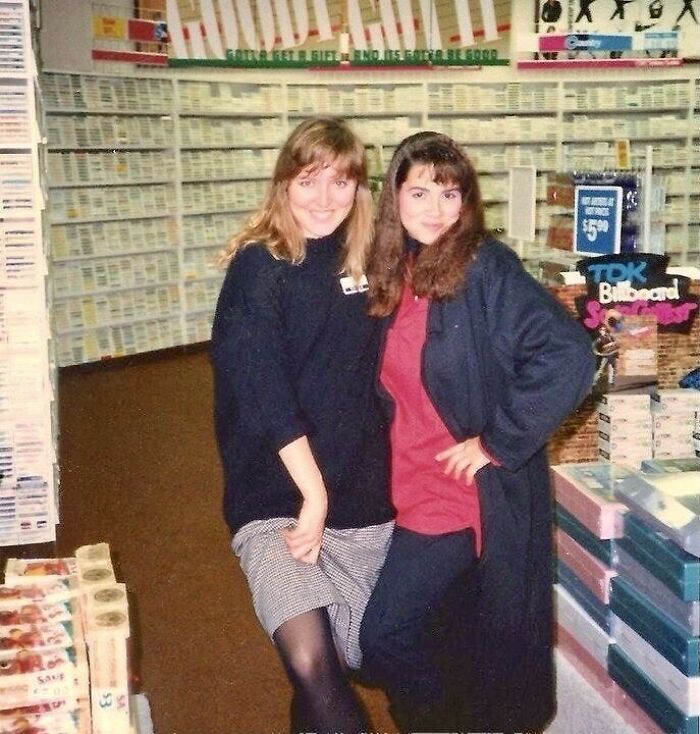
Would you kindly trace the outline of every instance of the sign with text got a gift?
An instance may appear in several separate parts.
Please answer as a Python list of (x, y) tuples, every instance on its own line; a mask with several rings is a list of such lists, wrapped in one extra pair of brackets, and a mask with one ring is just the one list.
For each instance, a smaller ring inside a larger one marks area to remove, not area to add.
[(177, 0), (165, 0), (169, 38), (168, 63), (171, 67), (211, 66), (239, 68), (292, 68), (352, 66), (406, 67), (421, 66), (506, 66), (510, 61), (500, 57), (496, 44), (503, 48), (503, 37), (510, 32), (510, 4), (486, 0), (356, 0), (191, 0), (186, 4)]
[(586, 281), (586, 295), (575, 300), (582, 324), (592, 333), (597, 333), (604, 324), (610, 310), (614, 310), (622, 316), (653, 316), (657, 320), (659, 332), (689, 333), (698, 309), (698, 298), (690, 293), (691, 278), (678, 274), (667, 274), (668, 256), (645, 253), (622, 253), (589, 258), (579, 261), (576, 266)]

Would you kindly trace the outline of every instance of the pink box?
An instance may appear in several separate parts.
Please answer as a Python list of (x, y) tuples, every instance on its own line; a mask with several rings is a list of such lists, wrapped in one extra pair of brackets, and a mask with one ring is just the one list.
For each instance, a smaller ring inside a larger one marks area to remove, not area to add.
[(593, 594), (598, 599), (604, 604), (608, 605), (610, 598), (610, 581), (618, 572), (606, 566), (581, 546), (558, 527), (555, 532), (556, 546), (558, 556)]
[(646, 714), (632, 698), (609, 677), (606, 670), (602, 668), (566, 629), (559, 624), (556, 629), (557, 637), (557, 648), (575, 668), (582, 677), (624, 720), (632, 728), (639, 734), (663, 734), (663, 730)]
[(552, 467), (551, 471), (554, 493), (557, 501), (571, 514), (597, 537), (603, 539), (619, 538), (624, 536), (623, 517), (627, 510), (625, 505), (614, 499), (614, 487), (617, 482), (632, 473), (629, 469), (613, 464), (601, 462), (597, 463), (563, 464)]

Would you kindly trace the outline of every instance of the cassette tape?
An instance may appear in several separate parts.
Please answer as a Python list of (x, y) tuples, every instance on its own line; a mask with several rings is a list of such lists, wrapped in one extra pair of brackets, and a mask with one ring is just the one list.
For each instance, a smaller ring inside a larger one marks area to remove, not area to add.
[(10, 558), (6, 562), (5, 577), (5, 584), (10, 585), (52, 583), (59, 578), (74, 576), (77, 571), (77, 561), (73, 558), (45, 559), (32, 559)]
[(78, 574), (78, 583), (81, 593), (85, 594), (91, 588), (113, 585), (116, 581), (111, 562), (97, 561), (79, 565)]
[(555, 510), (556, 524), (566, 533), (590, 553), (606, 565), (615, 568), (617, 560), (617, 541), (613, 539), (604, 540), (599, 538), (590, 531), (563, 507), (556, 502)]
[(609, 634), (611, 623), (611, 616), (610, 607), (600, 602), (591, 592), (576, 576), (571, 569), (569, 569), (565, 563), (559, 560), (556, 567), (557, 571), (557, 580), (560, 585), (568, 591), (571, 596), (575, 599), (598, 626)]
[(635, 413), (648, 414), (651, 406), (650, 396), (646, 393), (606, 393), (601, 396), (598, 405), (598, 411), (611, 416), (617, 413)]
[(84, 730), (80, 729), (76, 718), (73, 714), (64, 712), (55, 712), (33, 713), (24, 708), (12, 712), (6, 715), (0, 714), (0, 734), (83, 734)]
[(616, 643), (621, 651), (647, 676), (680, 711), (689, 716), (700, 716), (700, 676), (689, 677), (685, 676), (642, 637), (617, 616), (613, 614), (612, 623), (612, 634)]
[(700, 560), (685, 551), (663, 533), (652, 527), (632, 513), (628, 513), (625, 519), (625, 537), (618, 541), (618, 545), (665, 584), (681, 599), (689, 602), (700, 598)]
[(88, 646), (91, 646), (93, 638), (100, 636), (108, 636), (125, 639), (130, 636), (130, 630), (128, 614), (125, 610), (117, 609), (111, 610), (103, 610), (96, 613), (86, 615), (85, 621)]
[(61, 602), (41, 604), (30, 601), (21, 605), (17, 605), (14, 609), (0, 610), (0, 627), (12, 626), (22, 624), (48, 624), (62, 622), (70, 622), (74, 616), (71, 602)]
[(666, 615), (622, 578), (613, 578), (610, 608), (612, 612), (650, 643), (653, 647), (686, 676), (691, 677), (700, 675), (700, 638), (690, 636)]
[(18, 708), (38, 704), (49, 704), (54, 701), (64, 701), (75, 707), (77, 703), (77, 690), (75, 678), (70, 669), (64, 666), (60, 666), (53, 669), (29, 673), (9, 674), (0, 676), (0, 699), (4, 706)]
[(682, 713), (616, 645), (611, 645), (608, 660), (608, 671), (611, 677), (661, 728), (665, 732), (672, 732), (676, 734), (699, 734), (699, 722), (698, 717), (690, 717)]
[(91, 661), (91, 708), (94, 732), (128, 732), (130, 717), (129, 686), (126, 645), (124, 640), (112, 635), (98, 635), (92, 639), (89, 649)]
[(97, 563), (109, 563), (111, 566), (111, 557), (109, 545), (106, 543), (97, 543), (99, 544), (86, 545), (78, 547), (75, 552), (75, 556), (78, 563), (88, 564)]
[(85, 602), (85, 609), (87, 616), (93, 616), (106, 611), (120, 611), (126, 614), (128, 613), (128, 601), (126, 587), (124, 584), (115, 584), (88, 590), (84, 598)]
[(691, 413), (700, 410), (700, 392), (694, 389), (684, 388), (676, 388), (674, 389), (665, 389), (659, 390), (651, 394), (650, 408), (655, 413), (664, 413), (669, 412), (678, 414), (685, 413)]
[(647, 433), (651, 431), (652, 427), (652, 419), (651, 414), (647, 408), (641, 411), (637, 410), (625, 413), (621, 412), (614, 412), (611, 414), (607, 412), (597, 412), (598, 429), (607, 432), (627, 431)]
[(653, 604), (666, 614), (691, 636), (700, 636), (700, 600), (684, 601), (659, 579), (622, 548), (618, 548), (618, 573), (648, 599)]
[(700, 472), (700, 458), (694, 457), (689, 458), (667, 459), (658, 459), (646, 460), (642, 462), (641, 467), (642, 472), (652, 474), (671, 474), (687, 472)]
[(61, 578), (40, 584), (0, 585), (0, 610), (13, 610), (30, 603), (40, 604), (65, 602), (74, 598), (77, 594), (77, 586), (72, 578)]
[(633, 436), (626, 432), (621, 432), (614, 434), (599, 429), (598, 434), (598, 448), (603, 450), (611, 454), (622, 453), (632, 453), (632, 449), (636, 453), (640, 453), (643, 451), (650, 455), (653, 442), (653, 436), (651, 430), (642, 434), (636, 434)]
[(615, 499), (614, 492), (616, 484), (632, 473), (628, 468), (608, 463), (584, 463), (580, 464), (564, 464), (553, 466), (551, 473), (556, 501), (595, 535), (602, 539), (623, 537), (623, 516), (627, 511), (627, 506)]
[(591, 656), (602, 668), (606, 667), (608, 647), (612, 640), (609, 634), (604, 631), (590, 616), (585, 610), (561, 584), (554, 585), (556, 605), (556, 617), (558, 624), (564, 627), (569, 633)]
[(667, 535), (686, 551), (700, 558), (700, 472), (685, 472), (676, 474), (642, 474), (627, 477), (615, 486), (615, 496), (653, 526)]
[(47, 625), (37, 625), (23, 624), (5, 627), (0, 627), (0, 660), (7, 659), (15, 655), (18, 650), (47, 650), (55, 648), (66, 648), (73, 647), (73, 628), (72, 623), (58, 623)]
[(558, 557), (565, 562), (567, 566), (603, 605), (609, 604), (610, 582), (617, 572), (604, 564), (587, 551), (568, 535), (559, 528), (555, 532), (555, 542)]

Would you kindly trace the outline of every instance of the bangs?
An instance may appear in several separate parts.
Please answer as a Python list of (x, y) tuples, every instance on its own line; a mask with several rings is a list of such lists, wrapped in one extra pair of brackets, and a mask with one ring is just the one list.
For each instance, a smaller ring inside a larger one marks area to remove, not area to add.
[(460, 186), (464, 178), (464, 173), (463, 166), (459, 165), (458, 161), (443, 160), (431, 164), (433, 173), (432, 180), (436, 183), (442, 185), (449, 185)]
[(293, 132), (279, 154), (273, 175), (274, 184), (284, 184), (306, 170), (311, 174), (327, 166), (334, 166), (341, 175), (363, 183), (367, 177), (364, 146), (357, 138), (349, 127), (339, 118), (312, 118), (300, 124)]
[(300, 162), (299, 172), (308, 169), (309, 173), (314, 173), (322, 168), (334, 166), (339, 174), (344, 177), (355, 180), (362, 180), (365, 175), (364, 151), (359, 151), (354, 147), (344, 151), (336, 151), (324, 146), (319, 146), (314, 149), (307, 151), (306, 160)]
[(442, 185), (454, 185), (463, 187), (468, 179), (468, 171), (466, 162), (460, 153), (451, 146), (438, 139), (429, 143), (411, 155), (410, 160), (412, 164), (425, 165), (432, 169), (432, 180), (436, 183)]

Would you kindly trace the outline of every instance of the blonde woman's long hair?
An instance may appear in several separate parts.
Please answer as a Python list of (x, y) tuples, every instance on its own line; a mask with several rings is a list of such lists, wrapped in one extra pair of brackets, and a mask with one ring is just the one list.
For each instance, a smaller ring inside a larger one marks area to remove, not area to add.
[(290, 209), (287, 190), (290, 182), (302, 171), (332, 165), (348, 178), (358, 183), (354, 203), (346, 220), (343, 261), (339, 269), (357, 279), (364, 273), (365, 263), (372, 237), (372, 203), (367, 176), (367, 168), (364, 145), (350, 129), (345, 121), (339, 118), (311, 118), (299, 124), (291, 133), (281, 149), (263, 202), (241, 231), (231, 237), (219, 260), (222, 265), (229, 263), (240, 250), (253, 243), (263, 244), (274, 257), (298, 264), (304, 260), (306, 253), (306, 241)]

